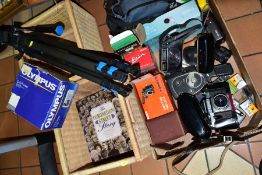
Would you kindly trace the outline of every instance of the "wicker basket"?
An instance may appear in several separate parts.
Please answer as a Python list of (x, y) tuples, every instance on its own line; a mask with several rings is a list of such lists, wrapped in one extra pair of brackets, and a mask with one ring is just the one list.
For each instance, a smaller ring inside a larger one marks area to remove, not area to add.
[[(131, 99), (136, 97), (132, 95), (125, 99), (119, 95), (120, 104), (123, 112), (134, 153), (135, 156), (127, 157), (96, 166), (90, 161), (89, 155), (83, 131), (77, 112), (75, 105), (75, 101), (83, 96), (85, 96), (98, 90), (100, 88), (95, 84), (78, 76), (70, 77), (71, 81), (77, 82), (80, 86), (62, 128), (55, 130), (56, 141), (57, 143), (60, 160), (62, 168), (64, 174), (70, 174), (74, 175), (79, 174), (90, 174), (121, 166), (123, 166), (142, 160), (151, 154), (150, 146), (150, 139), (144, 122), (141, 116), (141, 110), (138, 108), (130, 110), (130, 105), (132, 106), (135, 104), (129, 104), (132, 102), (134, 103), (138, 101)], [(54, 23), (60, 21), (65, 24), (65, 31), (63, 38), (75, 41), (80, 48), (95, 50), (103, 50), (101, 41), (97, 25), (95, 18), (86, 11), (74, 3), (69, 0), (65, 0), (57, 4), (41, 14), (24, 24), (23, 27), (34, 26), (34, 25)], [(137, 103), (135, 106), (139, 106)]]

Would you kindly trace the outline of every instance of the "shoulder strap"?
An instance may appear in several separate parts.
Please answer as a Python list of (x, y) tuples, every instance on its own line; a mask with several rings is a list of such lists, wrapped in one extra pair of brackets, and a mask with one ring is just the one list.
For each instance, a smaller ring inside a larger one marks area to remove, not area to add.
[[(205, 175), (213, 175), (215, 173), (222, 167), (223, 161), (228, 150), (234, 145), (238, 143), (237, 141), (233, 142), (232, 142), (226, 146), (221, 155), (220, 160), (220, 161), (217, 167), (216, 167), (208, 173)], [(186, 175), (186, 174), (180, 171), (172, 164), (172, 167), (175, 172), (179, 175)]]
[(236, 141), (232, 142), (228, 145), (226, 146), (221, 155), (219, 165), (208, 173), (205, 175), (213, 175), (215, 173), (222, 167), (223, 161), (228, 150), (234, 145), (238, 143), (239, 142)]

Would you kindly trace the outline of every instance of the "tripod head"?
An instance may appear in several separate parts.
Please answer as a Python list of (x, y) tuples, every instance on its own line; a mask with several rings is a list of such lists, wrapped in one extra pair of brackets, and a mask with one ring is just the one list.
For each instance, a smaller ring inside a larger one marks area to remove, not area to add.
[(19, 28), (24, 31), (29, 31), (34, 32), (55, 34), (55, 35), (60, 36), (64, 33), (64, 29), (65, 27), (63, 23), (62, 22), (58, 22), (54, 24), (52, 24), (40, 25), (31, 27), (27, 27)]
[(14, 24), (12, 25), (4, 25), (0, 26), (0, 29), (3, 29), (1, 28), (12, 30), (13, 32), (17, 31), (30, 32), (37, 32), (44, 33), (55, 34), (57, 36), (61, 36), (63, 34), (65, 26), (62, 22), (58, 22), (53, 24), (47, 24), (34, 26), (28, 27), (22, 27), (21, 28), (22, 24), (21, 22), (14, 22)]
[(4, 25), (0, 26), (0, 52), (4, 51), (7, 47), (9, 45), (18, 45), (14, 42), (18, 40), (13, 40), (19, 36), (19, 34), (26, 32), (34, 32), (45, 33), (54, 34), (57, 36), (61, 36), (64, 32), (64, 25), (62, 22), (58, 22), (54, 24), (38, 25), (39, 26), (27, 27), (21, 27), (22, 23), (18, 22), (14, 22), (14, 25)]

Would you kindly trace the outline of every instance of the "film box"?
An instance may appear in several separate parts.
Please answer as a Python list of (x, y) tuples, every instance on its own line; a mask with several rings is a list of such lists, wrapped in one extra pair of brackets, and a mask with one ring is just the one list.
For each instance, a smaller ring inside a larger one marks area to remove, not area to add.
[(135, 86), (140, 100), (147, 119), (148, 120), (163, 116), (163, 115), (171, 112), (175, 110), (176, 110), (173, 100), (169, 92), (164, 80), (163, 76), (160, 74), (155, 75), (149, 74), (147, 74), (137, 79), (132, 81), (133, 82)]
[(115, 36), (109, 36), (110, 40), (110, 44), (114, 52), (120, 53), (120, 54), (131, 51), (137, 47), (142, 46), (146, 38), (146, 36), (144, 28), (142, 24), (140, 22), (136, 27), (135, 29), (131, 30), (127, 30)]
[(156, 69), (156, 68), (153, 61), (150, 51), (149, 47), (145, 47), (141, 48), (141, 47), (129, 53), (127, 53), (124, 55), (124, 59), (132, 64), (134, 64), (139, 63), (140, 69), (142, 73), (148, 72), (148, 71)]
[(243, 79), (239, 74), (236, 74), (233, 76), (228, 80), (226, 81), (229, 83), (230, 89), (232, 94), (235, 94), (241, 89), (247, 85), (245, 81)]
[(24, 63), (21, 68), (11, 93), (11, 96), (8, 103), (7, 108), (23, 118), (32, 124), (39, 129), (44, 130), (55, 128), (61, 128), (71, 104), (73, 98), (78, 86), (77, 84), (71, 82), (65, 81), (52, 75), (47, 71), (35, 66), (31, 65), (27, 63)]
[(120, 53), (120, 54), (125, 52), (128, 51), (132, 50), (137, 47), (139, 46), (139, 41), (137, 37), (131, 30), (127, 30), (117, 35), (110, 39), (110, 44), (114, 52)]

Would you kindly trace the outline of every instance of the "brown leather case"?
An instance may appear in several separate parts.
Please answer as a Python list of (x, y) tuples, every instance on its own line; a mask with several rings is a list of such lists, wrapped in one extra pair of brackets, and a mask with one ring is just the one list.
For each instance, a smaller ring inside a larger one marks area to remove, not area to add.
[(184, 129), (178, 113), (177, 111), (174, 111), (157, 118), (149, 120), (146, 121), (147, 127), (149, 131), (151, 138), (153, 144), (158, 144), (168, 142), (176, 139), (182, 137), (180, 136), (184, 136), (186, 133)]

